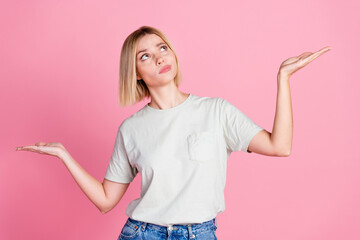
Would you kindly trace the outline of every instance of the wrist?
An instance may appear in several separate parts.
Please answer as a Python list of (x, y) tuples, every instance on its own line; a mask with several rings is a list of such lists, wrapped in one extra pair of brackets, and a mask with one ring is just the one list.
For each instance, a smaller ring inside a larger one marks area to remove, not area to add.
[(290, 77), (290, 76), (284, 73), (280, 72), (278, 72), (277, 77), (278, 84), (279, 83), (284, 81), (288, 81)]
[(61, 150), (58, 155), (57, 157), (64, 162), (65, 161), (70, 157), (70, 154), (65, 150)]

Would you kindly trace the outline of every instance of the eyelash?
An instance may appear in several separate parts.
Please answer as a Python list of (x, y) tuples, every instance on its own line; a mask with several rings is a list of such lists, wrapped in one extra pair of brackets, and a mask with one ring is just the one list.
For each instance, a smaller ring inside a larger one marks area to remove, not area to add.
[[(164, 47), (166, 51), (168, 48), (166, 45), (162, 45), (160, 48)], [(141, 61), (143, 57), (144, 56), (148, 54), (143, 54), (140, 58)], [(145, 58), (145, 60), (146, 60), (146, 59)], [(143, 61), (144, 61), (144, 60), (143, 59)]]

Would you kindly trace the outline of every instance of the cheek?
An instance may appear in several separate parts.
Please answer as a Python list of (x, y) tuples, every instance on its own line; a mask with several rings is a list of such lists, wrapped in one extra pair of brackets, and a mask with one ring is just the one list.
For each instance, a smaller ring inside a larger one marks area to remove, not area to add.
[(175, 65), (177, 65), (177, 62), (176, 57), (173, 53), (172, 56), (172, 58)]
[(176, 59), (175, 55), (174, 54), (173, 59), (174, 66), (176, 69), (177, 71), (178, 63)]
[(148, 64), (144, 63), (140, 63), (142, 64), (137, 64), (136, 67), (138, 73), (141, 74), (146, 74), (147, 71), (148, 73), (148, 68), (149, 68)]
[(156, 75), (156, 72), (153, 65), (150, 63), (146, 63), (142, 64), (142, 65), (138, 67), (138, 71), (141, 76), (151, 76)]

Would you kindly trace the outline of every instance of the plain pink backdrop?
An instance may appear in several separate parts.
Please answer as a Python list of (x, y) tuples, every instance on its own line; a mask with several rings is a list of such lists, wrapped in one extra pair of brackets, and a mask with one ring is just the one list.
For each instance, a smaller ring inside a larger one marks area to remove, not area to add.
[(294, 1), (282, 0), (260, 1), (54, 1), (1, 1), (0, 10), (1, 41), (0, 96), (1, 111), (0, 176), (0, 239), (8, 240), (27, 239), (116, 239), (126, 220), (125, 209), (129, 202), (140, 195), (141, 176), (137, 176), (120, 203), (105, 216), (87, 199), (59, 159), (35, 153), (13, 151), (16, 146), (31, 145), (39, 141), (60, 141), (91, 176), (102, 181), (111, 156), (118, 127), (123, 120), (141, 108), (147, 100), (125, 109), (118, 105), (118, 78), (120, 51), (124, 40), (131, 32), (143, 25), (156, 26), (168, 36), (178, 54), (183, 75), (182, 91), (202, 96), (222, 97), (239, 108), (259, 125), (271, 132), (275, 113), (276, 95), (276, 75), (282, 61), (307, 51), (314, 52), (327, 45), (333, 48), (293, 75), (290, 79), (294, 122), (293, 149), (290, 157), (284, 158), (234, 152), (229, 159), (227, 181), (225, 192), (226, 211), (218, 215), (218, 239), (275, 240), (317, 240), (360, 239), (360, 217), (359, 110), (359, 42), (360, 4), (359, 0), (345, 1), (312, 0)]

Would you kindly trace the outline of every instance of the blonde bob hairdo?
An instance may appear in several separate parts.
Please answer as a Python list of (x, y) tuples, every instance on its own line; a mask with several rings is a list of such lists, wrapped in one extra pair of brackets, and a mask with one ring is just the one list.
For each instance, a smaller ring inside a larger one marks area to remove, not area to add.
[(132, 105), (142, 100), (146, 97), (150, 97), (150, 93), (148, 88), (146, 84), (143, 79), (137, 81), (136, 70), (136, 48), (138, 43), (141, 38), (147, 34), (155, 34), (161, 38), (175, 54), (177, 65), (178, 70), (174, 80), (177, 87), (180, 85), (182, 79), (181, 74), (178, 58), (176, 53), (172, 45), (167, 37), (159, 30), (153, 27), (147, 26), (143, 26), (138, 29), (129, 35), (125, 40), (122, 47), (121, 54), (120, 63), (119, 86), (119, 100), (120, 106), (125, 106)]

